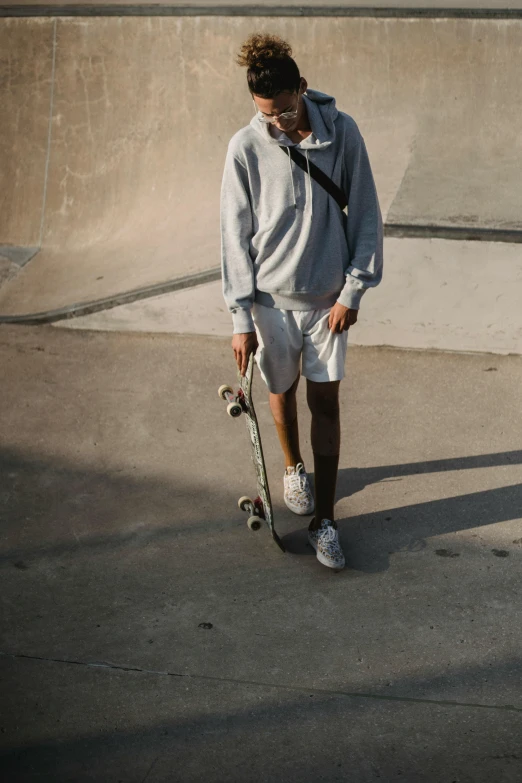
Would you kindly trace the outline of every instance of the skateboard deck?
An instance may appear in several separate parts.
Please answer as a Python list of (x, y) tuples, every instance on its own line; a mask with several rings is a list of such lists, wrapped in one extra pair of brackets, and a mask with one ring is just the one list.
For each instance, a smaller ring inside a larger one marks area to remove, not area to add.
[(250, 354), (246, 375), (243, 377), (238, 369), (239, 390), (235, 393), (230, 386), (221, 386), (218, 393), (221, 398), (228, 402), (227, 411), (232, 418), (243, 416), (245, 420), (251, 448), (251, 454), (256, 476), (257, 486), (257, 495), (254, 500), (247, 496), (241, 497), (238, 502), (240, 509), (249, 513), (248, 526), (251, 530), (258, 530), (265, 521), (274, 540), (284, 553), (284, 547), (275, 530), (273, 512), (258, 421), (256, 416), (252, 394), (252, 386), (254, 370), (254, 354)]

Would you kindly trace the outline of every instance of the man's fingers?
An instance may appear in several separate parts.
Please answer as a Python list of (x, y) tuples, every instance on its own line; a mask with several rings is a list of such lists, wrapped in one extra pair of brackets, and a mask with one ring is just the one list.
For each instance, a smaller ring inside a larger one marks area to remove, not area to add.
[(246, 375), (251, 354), (255, 354), (258, 349), (259, 345), (257, 340), (248, 340), (240, 343), (236, 343), (233, 347), (233, 352), (238, 369), (243, 377)]

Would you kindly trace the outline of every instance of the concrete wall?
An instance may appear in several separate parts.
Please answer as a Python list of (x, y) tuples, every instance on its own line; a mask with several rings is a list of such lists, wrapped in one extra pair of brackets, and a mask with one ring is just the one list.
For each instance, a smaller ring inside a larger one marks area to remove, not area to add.
[[(41, 243), (42, 251), (0, 293), (0, 312), (7, 314), (41, 311), (90, 300), (219, 265), (218, 198), (227, 139), (252, 117), (244, 70), (234, 64), (234, 54), (245, 37), (255, 29), (274, 31), (289, 39), (300, 67), (311, 86), (336, 95), (340, 108), (355, 117), (368, 146), (384, 216), (389, 222), (522, 230), (522, 133), (522, 92), (516, 89), (522, 44), (522, 20), (190, 17), (134, 18), (0, 19), (1, 95), (3, 131), (0, 146), (0, 169), (5, 172), (0, 219), (0, 245)], [(409, 258), (413, 276), (420, 259)], [(388, 270), (387, 285), (393, 285), (394, 270)]]
[(40, 244), (48, 147), (53, 69), (53, 21), (44, 19), (21, 22), (17, 20), (5, 19), (0, 21), (0, 166), (1, 176), (0, 199), (0, 245), (34, 246)]

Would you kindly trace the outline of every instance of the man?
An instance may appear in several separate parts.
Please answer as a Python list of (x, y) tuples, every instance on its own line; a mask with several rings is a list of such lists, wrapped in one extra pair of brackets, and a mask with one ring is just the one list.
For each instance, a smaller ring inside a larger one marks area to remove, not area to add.
[[(362, 294), (382, 281), (383, 231), (380, 207), (364, 141), (353, 118), (337, 110), (332, 97), (309, 88), (291, 55), (291, 47), (277, 36), (253, 34), (243, 45), (237, 62), (247, 67), (247, 81), (256, 112), (249, 125), (237, 132), (229, 142), (221, 190), (221, 221), (223, 294), (233, 320), (232, 348), (240, 371), (244, 375), (252, 351), (269, 392), (270, 405), (285, 458), (284, 497), (287, 506), (297, 514), (312, 514), (314, 502), (299, 446), (296, 394), (302, 360), (302, 374), (307, 380), (307, 400), (312, 416), (311, 439), (314, 458), (315, 515), (307, 534), (321, 564), (339, 570), (345, 563), (333, 514), (340, 447), (339, 386), (343, 378), (349, 327), (356, 323)], [(348, 201), (348, 217), (333, 197), (309, 174), (312, 162), (342, 189)], [(304, 172), (288, 155), (291, 145), (306, 156)]]

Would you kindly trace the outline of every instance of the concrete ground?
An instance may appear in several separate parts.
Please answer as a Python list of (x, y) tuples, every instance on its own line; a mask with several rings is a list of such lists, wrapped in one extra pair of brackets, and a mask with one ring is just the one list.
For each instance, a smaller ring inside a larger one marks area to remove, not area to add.
[[(320, 566), (305, 543), (307, 519), (294, 516), (282, 502), (282, 461), (262, 382), (256, 376), (255, 391), (279, 529), (289, 551), (282, 555), (265, 531), (249, 533), (237, 497), (254, 489), (244, 424), (227, 417), (216, 387), (235, 378), (229, 338), (97, 332), (0, 326), (0, 362), (3, 372), (0, 432), (2, 542), (1, 773), (6, 781), (157, 783), (171, 781), (300, 781), (519, 782), (522, 778), (522, 710), (520, 594), (522, 555), (521, 408), (522, 362), (520, 357), (406, 351), (351, 346), (342, 391), (343, 442), (336, 509), (348, 567), (336, 574)], [(305, 387), (298, 388), (306, 466), (312, 469)]]

